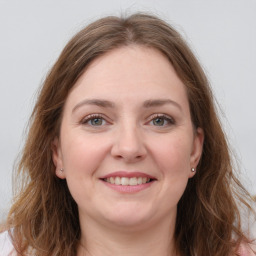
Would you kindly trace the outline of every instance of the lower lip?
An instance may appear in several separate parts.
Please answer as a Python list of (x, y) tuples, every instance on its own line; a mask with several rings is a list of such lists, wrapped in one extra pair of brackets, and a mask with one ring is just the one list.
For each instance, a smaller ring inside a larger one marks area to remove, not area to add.
[(152, 181), (148, 183), (136, 185), (131, 186), (129, 185), (117, 185), (113, 184), (103, 181), (101, 181), (110, 188), (116, 191), (123, 193), (135, 193), (143, 190), (146, 189), (151, 186), (154, 182), (155, 181)]

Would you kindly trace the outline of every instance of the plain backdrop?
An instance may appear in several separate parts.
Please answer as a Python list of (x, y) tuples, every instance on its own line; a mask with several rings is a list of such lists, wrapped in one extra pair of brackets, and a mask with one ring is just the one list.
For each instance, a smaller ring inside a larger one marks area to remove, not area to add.
[(107, 15), (131, 14), (137, 11), (149, 12), (158, 15), (175, 27), (185, 38), (202, 64), (208, 76), (219, 103), (223, 124), (233, 149), (236, 153), (236, 158), (240, 163), (241, 179), (252, 194), (256, 192), (256, 99), (256, 0), (250, 0), (139, 0), (135, 1), (99, 0), (90, 1), (80, 0), (45, 0), (41, 1), (35, 0), (0, 0), (0, 118), (1, 122), (0, 131), (0, 220), (4, 218), (11, 202), (12, 190), (12, 172), (13, 164), (24, 142), (24, 131), (33, 106), (36, 92), (38, 88), (42, 83), (48, 71), (71, 36), (87, 24), (97, 19)]

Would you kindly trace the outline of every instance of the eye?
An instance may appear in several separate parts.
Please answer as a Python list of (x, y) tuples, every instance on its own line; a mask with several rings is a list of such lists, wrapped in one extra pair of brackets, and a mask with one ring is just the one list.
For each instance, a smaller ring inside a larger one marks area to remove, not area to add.
[(106, 121), (101, 115), (97, 114), (93, 114), (91, 115), (90, 115), (86, 117), (82, 120), (82, 124), (92, 126), (102, 126), (106, 124)]
[(93, 125), (94, 126), (99, 126), (103, 124), (104, 122), (105, 121), (101, 118), (94, 118), (90, 120), (89, 119), (89, 124)]
[(175, 123), (173, 119), (173, 118), (170, 117), (166, 115), (162, 114), (155, 114), (157, 115), (153, 115), (151, 118), (150, 124), (154, 126), (164, 127), (165, 126), (171, 125)]

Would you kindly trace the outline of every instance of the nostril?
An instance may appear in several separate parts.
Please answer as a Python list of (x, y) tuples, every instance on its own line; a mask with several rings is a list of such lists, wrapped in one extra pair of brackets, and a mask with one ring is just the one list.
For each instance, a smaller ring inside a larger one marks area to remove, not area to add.
[(125, 161), (135, 161), (142, 160), (146, 154), (146, 149), (144, 144), (143, 141), (135, 136), (128, 135), (124, 133), (124, 135), (122, 132), (122, 136), (117, 137), (115, 142), (112, 147), (111, 151), (111, 155), (117, 159), (122, 159)]

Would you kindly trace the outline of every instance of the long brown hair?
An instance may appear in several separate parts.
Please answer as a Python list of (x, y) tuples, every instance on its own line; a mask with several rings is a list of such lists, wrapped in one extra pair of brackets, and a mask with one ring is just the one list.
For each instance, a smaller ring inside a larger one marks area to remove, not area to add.
[(196, 58), (178, 33), (168, 24), (156, 17), (144, 14), (136, 14), (127, 18), (107, 17), (96, 21), (82, 30), (71, 39), (62, 52), (59, 58), (47, 76), (41, 89), (31, 117), (28, 135), (17, 169), (17, 174), (21, 179), (20, 185), (17, 191), (14, 203), (9, 213), (8, 223), (14, 243), (21, 256), (25, 254), (29, 248), (33, 248), (38, 256), (75, 256), (77, 247), (80, 237), (80, 231), (77, 205), (70, 194), (65, 180), (58, 179), (55, 174), (55, 167), (52, 160), (51, 146), (54, 139), (59, 133), (63, 108), (69, 92), (83, 72), (94, 59), (116, 48), (133, 44), (158, 49), (168, 58), (186, 87), (190, 108), (193, 123), (195, 127), (200, 127), (204, 130), (205, 138), (203, 153), (195, 177), (189, 180), (186, 190), (179, 202), (178, 207), (175, 236), (177, 248), (181, 255), (202, 256), (226, 256), (234, 253), (240, 241), (249, 242), (248, 238), (242, 230), (241, 225), (239, 207), (243, 206), (250, 210), (249, 195), (234, 175), (231, 161), (229, 148), (214, 106), (214, 99), (206, 77)]

